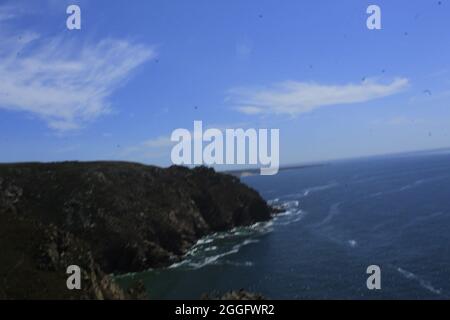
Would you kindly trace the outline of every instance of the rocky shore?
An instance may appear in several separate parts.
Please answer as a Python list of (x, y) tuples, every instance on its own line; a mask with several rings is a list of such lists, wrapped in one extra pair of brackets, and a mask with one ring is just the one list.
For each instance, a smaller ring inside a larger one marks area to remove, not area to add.
[[(58, 163), (0, 164), (0, 249), (0, 299), (122, 299), (142, 297), (142, 288), (138, 286), (126, 292), (116, 285), (109, 275), (141, 271), (151, 268), (163, 267), (179, 260), (188, 248), (201, 237), (207, 234), (270, 219), (271, 210), (257, 192), (241, 183), (238, 178), (203, 167), (192, 169), (175, 166), (165, 169), (133, 163), (119, 162), (66, 162)], [(70, 265), (78, 265), (82, 269), (82, 290), (67, 290), (65, 269)]]

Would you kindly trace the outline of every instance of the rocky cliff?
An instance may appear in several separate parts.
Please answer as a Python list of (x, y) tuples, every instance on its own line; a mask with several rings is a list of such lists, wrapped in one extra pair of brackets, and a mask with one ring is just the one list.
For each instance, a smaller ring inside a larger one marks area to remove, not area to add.
[[(209, 233), (269, 219), (271, 210), (257, 192), (244, 185), (235, 177), (219, 173), (204, 167), (190, 169), (175, 166), (165, 169), (133, 163), (115, 162), (66, 162), (46, 164), (36, 163), (0, 165), (0, 282), (0, 298), (126, 298), (139, 296), (138, 290), (123, 292), (107, 275), (141, 271), (149, 268), (162, 267), (178, 260), (197, 239)], [(66, 267), (73, 264), (79, 265), (83, 271), (83, 290), (68, 291), (66, 287)]]

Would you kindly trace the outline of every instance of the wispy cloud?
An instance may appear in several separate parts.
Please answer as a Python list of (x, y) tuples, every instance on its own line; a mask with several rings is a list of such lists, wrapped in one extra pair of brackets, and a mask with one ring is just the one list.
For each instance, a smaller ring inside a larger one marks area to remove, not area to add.
[(115, 90), (126, 82), (133, 70), (155, 55), (154, 50), (148, 46), (124, 40), (106, 39), (96, 43), (76, 43), (60, 38), (44, 38), (37, 34), (29, 32), (11, 35), (0, 32), (1, 41), (0, 46), (0, 108), (31, 113), (45, 120), (50, 127), (59, 131), (75, 129), (92, 120), (110, 111), (108, 99)]
[(123, 149), (120, 153), (121, 158), (123, 158), (146, 161), (147, 160), (169, 156), (171, 147), (176, 143), (170, 140), (170, 135), (157, 136), (159, 137), (149, 139), (127, 147)]
[(170, 136), (161, 136), (156, 138), (147, 140), (142, 143), (143, 146), (151, 148), (159, 148), (173, 146), (174, 142), (171, 141)]
[(17, 17), (17, 12), (18, 8), (14, 7), (11, 5), (3, 5), (1, 6), (0, 7), (0, 22), (2, 22), (8, 20), (13, 19)]
[(290, 81), (277, 84), (267, 88), (258, 89), (250, 88), (238, 88), (230, 91), (230, 98), (238, 111), (247, 114), (282, 114), (297, 115), (309, 112), (325, 106), (357, 103), (366, 102), (375, 99), (389, 96), (400, 92), (408, 86), (409, 82), (407, 78), (398, 78), (387, 84), (378, 83), (374, 80), (366, 80), (358, 84), (334, 85), (326, 85), (315, 83)]
[(396, 116), (384, 119), (376, 119), (372, 121), (373, 126), (374, 125), (380, 125), (397, 126), (401, 126), (418, 125), (423, 124), (426, 122), (424, 119), (416, 118), (412, 118), (407, 116), (399, 115), (400, 116)]
[[(134, 157), (138, 159), (149, 159), (161, 157), (162, 155), (166, 156), (170, 155), (170, 151), (178, 142), (171, 140), (171, 134), (167, 134), (148, 139), (127, 147), (120, 152), (120, 155), (126, 157)], [(240, 123), (228, 124), (212, 124), (203, 126), (203, 131), (210, 129), (217, 129), (223, 132), (227, 129), (245, 128), (249, 126), (249, 123), (241, 122)], [(187, 128), (191, 135), (191, 139), (192, 143), (203, 143), (203, 138), (202, 134), (197, 134), (191, 129)]]

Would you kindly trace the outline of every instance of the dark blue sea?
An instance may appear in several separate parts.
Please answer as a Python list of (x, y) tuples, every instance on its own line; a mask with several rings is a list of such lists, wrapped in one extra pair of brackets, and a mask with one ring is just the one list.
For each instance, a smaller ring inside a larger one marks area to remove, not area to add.
[[(151, 297), (163, 299), (198, 299), (204, 293), (223, 292), (242, 288), (262, 294), (273, 299), (450, 299), (450, 151), (438, 151), (333, 162), (313, 167), (285, 170), (274, 176), (254, 176), (242, 178), (243, 182), (258, 190), (266, 200), (284, 208), (286, 212), (268, 222), (213, 235), (200, 240), (188, 253), (184, 261), (163, 270), (154, 270), (124, 277), (144, 279)], [(378, 265), (381, 269), (381, 290), (368, 290), (366, 284), (367, 277), (366, 270), (369, 265)]]

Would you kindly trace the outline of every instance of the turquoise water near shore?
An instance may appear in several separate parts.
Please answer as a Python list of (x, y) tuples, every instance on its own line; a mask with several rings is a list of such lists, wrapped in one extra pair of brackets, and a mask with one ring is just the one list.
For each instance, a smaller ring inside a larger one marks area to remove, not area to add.
[[(446, 151), (435, 152), (332, 162), (324, 166), (287, 170), (275, 176), (255, 176), (243, 178), (243, 182), (258, 190), (266, 200), (285, 208), (285, 212), (271, 221), (208, 236), (200, 240), (189, 252), (183, 261), (168, 268), (119, 277), (119, 281), (126, 285), (133, 279), (144, 279), (150, 297), (162, 299), (198, 299), (203, 293), (222, 292), (243, 288), (276, 299), (448, 299), (450, 295), (450, 153)], [(373, 264), (380, 265), (382, 273), (382, 290), (371, 291), (366, 288), (366, 267)]]

